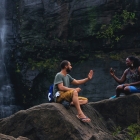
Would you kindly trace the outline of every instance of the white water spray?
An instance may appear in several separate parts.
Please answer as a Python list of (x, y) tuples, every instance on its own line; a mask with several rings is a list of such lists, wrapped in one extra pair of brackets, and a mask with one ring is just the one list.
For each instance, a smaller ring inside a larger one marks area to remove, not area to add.
[(7, 72), (5, 64), (5, 59), (7, 49), (8, 51), (7, 44), (7, 40), (6, 42), (7, 34), (7, 29), (8, 25), (6, 19), (6, 7), (5, 9), (6, 4), (6, 0), (0, 0), (0, 118), (8, 117), (9, 116), (18, 111), (18, 107), (15, 105), (15, 100), (13, 92), (12, 85), (11, 86), (10, 81)]

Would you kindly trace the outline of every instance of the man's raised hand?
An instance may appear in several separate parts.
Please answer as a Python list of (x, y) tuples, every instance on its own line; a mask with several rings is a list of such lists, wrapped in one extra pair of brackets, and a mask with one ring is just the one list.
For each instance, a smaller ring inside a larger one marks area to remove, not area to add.
[(88, 75), (88, 79), (91, 80), (93, 76), (94, 73), (93, 70), (90, 70), (89, 74)]

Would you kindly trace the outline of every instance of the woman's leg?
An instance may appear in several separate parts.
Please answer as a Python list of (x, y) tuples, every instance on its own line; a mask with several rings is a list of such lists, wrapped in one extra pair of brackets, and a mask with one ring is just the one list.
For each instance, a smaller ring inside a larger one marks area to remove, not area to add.
[(125, 94), (126, 95), (128, 95), (132, 93), (140, 93), (140, 88), (134, 87), (136, 86), (127, 86), (124, 88)]
[(124, 89), (123, 85), (118, 85), (116, 88), (116, 97), (119, 97), (121, 93), (124, 93)]
[(124, 91), (125, 95), (127, 95), (131, 94), (130, 87), (131, 86), (126, 86), (125, 88), (124, 86)]

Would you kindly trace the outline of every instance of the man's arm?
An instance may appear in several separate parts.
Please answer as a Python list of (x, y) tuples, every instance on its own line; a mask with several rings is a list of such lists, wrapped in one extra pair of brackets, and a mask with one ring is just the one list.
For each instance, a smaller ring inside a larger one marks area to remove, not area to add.
[(75, 88), (69, 88), (63, 85), (63, 83), (59, 83), (58, 85), (58, 89), (61, 91), (68, 91), (73, 89)]
[(90, 70), (89, 74), (88, 74), (87, 78), (79, 80), (74, 79), (72, 82), (72, 84), (77, 85), (83, 84), (92, 79), (94, 73), (93, 70)]
[(84, 79), (78, 80), (74, 79), (72, 82), (73, 85), (78, 85), (86, 83), (86, 82), (90, 80), (87, 78)]

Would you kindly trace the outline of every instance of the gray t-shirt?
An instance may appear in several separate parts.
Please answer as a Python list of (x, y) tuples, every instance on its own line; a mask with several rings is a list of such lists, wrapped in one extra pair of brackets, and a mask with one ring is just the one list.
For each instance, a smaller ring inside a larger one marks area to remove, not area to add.
[(75, 79), (73, 78), (68, 74), (66, 76), (62, 75), (60, 72), (56, 74), (54, 81), (53, 94), (55, 95), (56, 92), (59, 91), (58, 86), (59, 83), (63, 83), (64, 86), (69, 87), (70, 87), (71, 82)]

